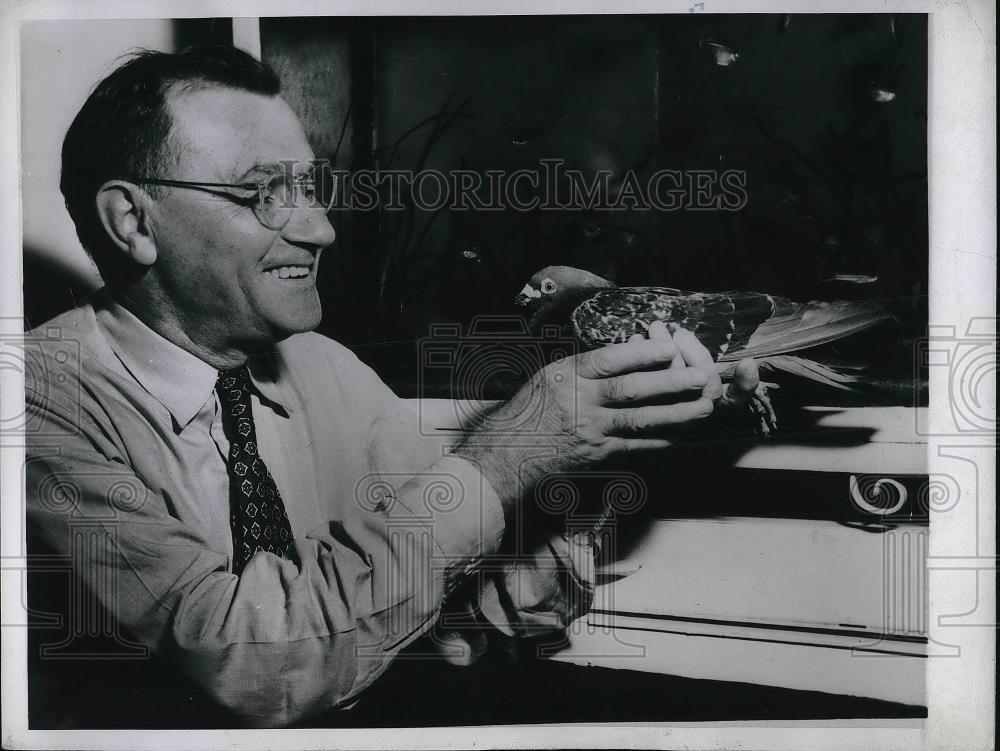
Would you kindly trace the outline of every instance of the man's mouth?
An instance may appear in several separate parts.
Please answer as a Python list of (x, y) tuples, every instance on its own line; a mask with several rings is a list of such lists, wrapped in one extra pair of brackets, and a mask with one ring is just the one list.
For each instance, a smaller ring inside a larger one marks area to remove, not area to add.
[(309, 277), (311, 273), (311, 267), (298, 265), (285, 265), (265, 270), (264, 273), (269, 276), (279, 279), (299, 279)]

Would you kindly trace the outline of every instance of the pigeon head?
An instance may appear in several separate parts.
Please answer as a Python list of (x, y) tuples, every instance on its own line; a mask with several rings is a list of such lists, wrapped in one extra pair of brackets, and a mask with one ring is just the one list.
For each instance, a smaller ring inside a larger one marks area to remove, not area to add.
[(535, 273), (517, 296), (515, 304), (525, 309), (530, 313), (532, 323), (549, 320), (555, 313), (564, 311), (570, 306), (574, 306), (598, 290), (615, 286), (612, 282), (582, 269), (566, 266), (548, 266)]

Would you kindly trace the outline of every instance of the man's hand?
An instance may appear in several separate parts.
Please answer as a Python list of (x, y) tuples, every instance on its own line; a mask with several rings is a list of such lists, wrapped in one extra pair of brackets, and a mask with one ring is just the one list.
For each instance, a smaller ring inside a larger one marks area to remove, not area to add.
[(508, 509), (544, 475), (592, 466), (623, 453), (667, 448), (675, 443), (682, 427), (706, 418), (717, 408), (735, 408), (746, 404), (760, 381), (753, 360), (741, 362), (734, 381), (725, 389), (710, 355), (690, 331), (678, 330), (672, 336), (661, 322), (650, 325), (647, 339), (637, 335), (627, 343), (612, 345), (550, 364), (539, 372), (510, 400), (485, 415), (479, 428), (465, 437), (456, 448), (455, 453), (477, 462)]

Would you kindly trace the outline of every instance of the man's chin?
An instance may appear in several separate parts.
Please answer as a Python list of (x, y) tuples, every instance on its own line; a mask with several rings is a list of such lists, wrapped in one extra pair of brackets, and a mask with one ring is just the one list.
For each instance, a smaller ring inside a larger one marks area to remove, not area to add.
[(279, 311), (271, 320), (271, 331), (276, 342), (297, 334), (313, 331), (320, 323), (322, 316), (322, 309), (317, 299), (316, 305), (304, 306), (296, 310)]

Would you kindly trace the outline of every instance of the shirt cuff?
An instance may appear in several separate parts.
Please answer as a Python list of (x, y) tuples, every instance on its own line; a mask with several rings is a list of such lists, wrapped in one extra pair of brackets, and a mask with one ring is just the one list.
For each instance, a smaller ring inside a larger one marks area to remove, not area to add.
[(484, 557), (495, 554), (499, 549), (505, 528), (504, 514), (498, 495), (477, 467), (466, 459), (450, 455), (441, 458), (430, 467), (414, 476), (398, 493), (396, 500), (401, 508), (388, 512), (390, 518), (417, 520), (431, 531), (445, 576), (445, 594), (449, 592), (482, 563)]

